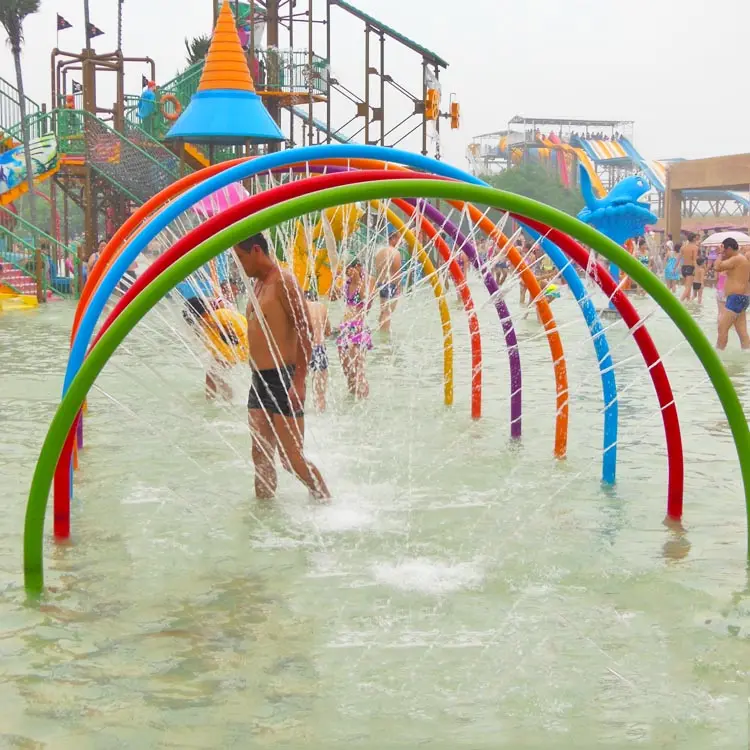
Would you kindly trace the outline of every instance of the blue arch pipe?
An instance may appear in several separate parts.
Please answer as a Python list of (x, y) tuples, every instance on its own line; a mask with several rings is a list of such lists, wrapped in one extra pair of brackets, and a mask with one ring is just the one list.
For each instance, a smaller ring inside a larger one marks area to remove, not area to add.
[[(457, 168), (422, 155), (385, 147), (354, 144), (310, 146), (268, 154), (234, 166), (196, 185), (168, 204), (135, 235), (103, 276), (82, 318), (71, 348), (63, 385), (64, 396), (81, 366), (93, 335), (95, 327), (108, 300), (124, 273), (153, 239), (176, 218), (200, 200), (230, 184), (267, 171), (301, 162), (332, 158), (347, 159), (370, 158), (398, 164), (471, 184), (485, 186), (485, 182)], [(578, 279), (572, 267), (563, 265), (563, 275), (569, 283), (567, 274)], [(600, 367), (604, 373), (604, 366), (600, 359)], [(615, 445), (616, 438), (607, 443)]]
[(539, 241), (541, 247), (561, 274), (571, 290), (580, 308), (591, 335), (600, 369), (604, 402), (604, 421), (602, 483), (615, 484), (616, 476), (618, 421), (618, 402), (614, 366), (607, 339), (595, 306), (587, 292), (583, 283), (575, 271), (570, 260), (557, 245), (523, 223), (519, 222), (534, 241)]

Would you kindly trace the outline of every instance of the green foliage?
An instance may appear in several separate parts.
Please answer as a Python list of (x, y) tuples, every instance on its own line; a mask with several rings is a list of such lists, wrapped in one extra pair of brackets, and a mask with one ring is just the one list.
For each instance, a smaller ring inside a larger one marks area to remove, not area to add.
[(14, 54), (19, 53), (24, 40), (22, 26), (25, 18), (30, 15), (39, 11), (42, 0), (0, 0), (0, 24), (5, 28), (8, 37), (7, 41)]
[(192, 39), (184, 38), (185, 49), (187, 53), (186, 60), (189, 66), (191, 66), (203, 59), (207, 56), (211, 41), (211, 35), (201, 35)]
[(563, 186), (558, 175), (539, 164), (530, 163), (517, 166), (505, 171), (498, 175), (484, 175), (479, 177), (489, 183), (493, 187), (536, 200), (554, 207), (574, 216), (585, 206), (579, 188), (570, 189)]

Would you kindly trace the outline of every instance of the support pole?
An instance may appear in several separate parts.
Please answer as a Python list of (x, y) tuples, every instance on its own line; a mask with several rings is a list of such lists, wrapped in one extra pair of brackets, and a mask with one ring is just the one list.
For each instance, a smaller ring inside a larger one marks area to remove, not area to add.
[(370, 119), (370, 75), (369, 71), (370, 65), (370, 28), (369, 24), (365, 24), (365, 55), (364, 70), (365, 74), (364, 91), (364, 110), (365, 108), (364, 140), (366, 145), (370, 145), (369, 129)]
[(381, 30), (380, 37), (380, 107), (381, 129), (380, 145), (385, 147), (385, 134), (386, 130), (385, 115), (385, 36)]
[(676, 190), (671, 187), (670, 169), (668, 167), (665, 191), (665, 226), (667, 234), (671, 234), (674, 242), (679, 242), (681, 227), (681, 208), (683, 195), (681, 190)]
[(332, 114), (331, 107), (331, 85), (330, 81), (331, 77), (330, 71), (331, 51), (331, 0), (326, 0), (326, 131), (326, 143), (329, 144), (332, 142), (331, 133), (331, 118)]
[(313, 121), (313, 98), (314, 90), (313, 51), (313, 0), (309, 0), (308, 11), (308, 76), (309, 110), (308, 123), (309, 145), (314, 145)]

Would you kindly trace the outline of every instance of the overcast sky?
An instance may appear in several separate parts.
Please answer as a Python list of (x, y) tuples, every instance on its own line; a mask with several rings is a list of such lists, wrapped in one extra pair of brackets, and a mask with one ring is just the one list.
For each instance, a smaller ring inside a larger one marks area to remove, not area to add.
[[(443, 75), (443, 95), (455, 92), (463, 110), (462, 129), (453, 133), (443, 130), (443, 158), (465, 167), (465, 149), (473, 134), (504, 128), (512, 115), (635, 120), (635, 144), (647, 158), (697, 157), (750, 151), (750, 103), (747, 96), (750, 1), (740, 0), (554, 0), (355, 0), (354, 4), (444, 57), (451, 65)], [(158, 82), (169, 80), (184, 63), (183, 38), (210, 30), (212, 0), (124, 0), (124, 53), (156, 58)], [(76, 27), (60, 33), (60, 48), (78, 52), (83, 45), (83, 0), (42, 0), (42, 12), (27, 19), (23, 66), (29, 95), (38, 101), (50, 101), (49, 52), (56, 42), (55, 13), (61, 14)], [(362, 91), (362, 26), (350, 23), (341, 10), (334, 9), (332, 69), (335, 75)], [(94, 41), (98, 52), (115, 48), (117, 0), (91, 0), (91, 21), (107, 33)], [(417, 93), (420, 86), (418, 59), (390, 48), (385, 70)], [(14, 81), (12, 60), (5, 44), (0, 51), (0, 76)], [(132, 68), (127, 91), (137, 93), (142, 69)], [(351, 115), (337, 102), (336, 112), (341, 123)], [(298, 11), (308, 6), (306, 0), (297, 0)], [(391, 112), (400, 106), (395, 98)]]

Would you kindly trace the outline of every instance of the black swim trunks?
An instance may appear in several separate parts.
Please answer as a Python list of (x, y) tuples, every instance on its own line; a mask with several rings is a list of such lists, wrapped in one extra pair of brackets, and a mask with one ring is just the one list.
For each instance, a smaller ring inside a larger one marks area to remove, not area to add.
[(685, 278), (694, 276), (695, 271), (695, 267), (692, 265), (682, 265), (682, 276)]
[(274, 368), (260, 371), (254, 370), (247, 405), (249, 410), (257, 409), (266, 411), (266, 413), (299, 418), (304, 416), (304, 410), (293, 411), (289, 397), (289, 392), (296, 369), (295, 365), (287, 365), (278, 370)]
[(694, 291), (698, 291), (701, 289), (702, 285), (702, 283), (700, 282), (693, 282), (692, 287)]
[(309, 365), (310, 372), (322, 372), (327, 370), (329, 365), (326, 349), (324, 344), (317, 344), (313, 346), (311, 359)]

